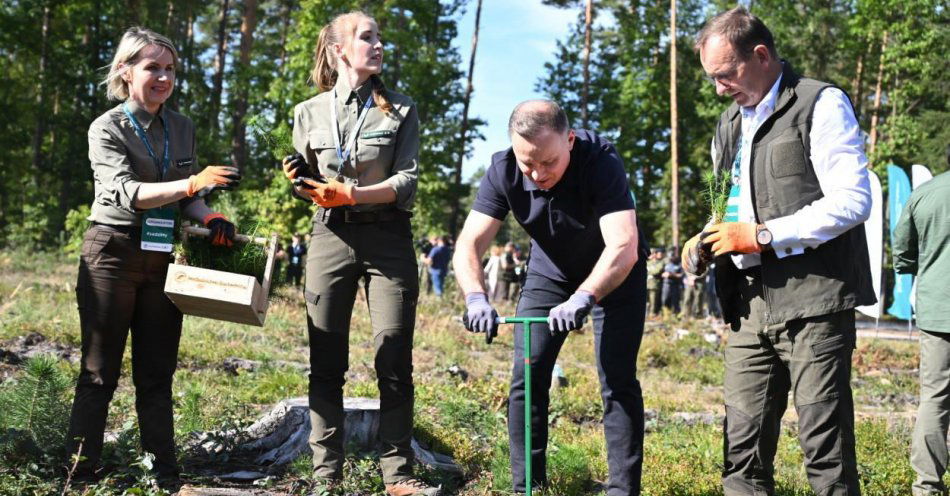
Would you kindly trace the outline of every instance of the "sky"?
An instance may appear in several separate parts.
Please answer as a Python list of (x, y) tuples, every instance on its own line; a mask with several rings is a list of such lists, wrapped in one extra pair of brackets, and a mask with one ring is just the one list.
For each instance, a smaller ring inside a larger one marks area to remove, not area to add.
[[(479, 117), (488, 123), (480, 129), (486, 140), (477, 140), (473, 143), (474, 153), (463, 162), (463, 179), (468, 180), (475, 171), (490, 164), (491, 155), (510, 146), (507, 134), (507, 119), (515, 105), (523, 100), (544, 96), (534, 90), (535, 84), (544, 72), (544, 62), (554, 61), (557, 40), (565, 40), (571, 23), (576, 21), (579, 12), (575, 9), (560, 9), (543, 5), (540, 0), (483, 0), (473, 82), (474, 89), (469, 112), (470, 117)], [(467, 77), (475, 15), (476, 0), (471, 0), (464, 15), (458, 23), (458, 36), (455, 42), (463, 59), (462, 69)]]

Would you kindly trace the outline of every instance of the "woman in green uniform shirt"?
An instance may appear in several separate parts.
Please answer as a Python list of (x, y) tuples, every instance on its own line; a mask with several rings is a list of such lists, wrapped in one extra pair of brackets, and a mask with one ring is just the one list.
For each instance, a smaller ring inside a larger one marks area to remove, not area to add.
[(82, 455), (75, 474), (78, 479), (93, 479), (100, 458), (108, 407), (118, 382), (125, 345), (131, 329), (132, 371), (142, 448), (155, 456), (154, 470), (161, 479), (175, 481), (178, 473), (174, 442), (172, 388), (183, 316), (163, 292), (177, 211), (210, 227), (215, 244), (231, 245), (235, 227), (220, 214), (212, 212), (197, 193), (210, 189), (235, 187), (241, 176), (235, 168), (221, 166), (197, 167), (193, 122), (163, 105), (174, 89), (177, 52), (168, 39), (147, 29), (133, 28), (124, 33), (104, 82), (110, 99), (123, 101), (94, 120), (88, 131), (89, 154), (94, 180), (94, 198), (89, 219), (93, 223), (84, 236), (76, 291), (81, 330), (81, 369), (77, 382), (68, 435), (70, 453)]
[(380, 393), (380, 462), (387, 494), (398, 496), (438, 494), (438, 490), (413, 476), (413, 453), (411, 447), (413, 405), (412, 348), (418, 280), (409, 219), (417, 183), (418, 119), (414, 104), (409, 97), (385, 89), (379, 77), (383, 52), (376, 22), (364, 13), (353, 12), (339, 16), (322, 29), (317, 44), (312, 78), (322, 93), (296, 106), (293, 139), (298, 154), (283, 162), (288, 179), (296, 179), (295, 194), (318, 204), (307, 261), (306, 292), (311, 371), (309, 389), (314, 475), (318, 485), (333, 492), (342, 477), (344, 457), (343, 385), (348, 364), (348, 331), (356, 293), (361, 284), (365, 290), (372, 322), (376, 352), (375, 363)]

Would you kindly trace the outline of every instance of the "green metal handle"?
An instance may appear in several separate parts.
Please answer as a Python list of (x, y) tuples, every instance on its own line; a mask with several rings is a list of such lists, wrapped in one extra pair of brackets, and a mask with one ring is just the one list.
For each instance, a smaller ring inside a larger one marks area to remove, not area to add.
[(547, 317), (499, 317), (496, 319), (496, 323), (501, 324), (516, 324), (520, 323), (524, 324), (531, 323), (547, 323)]
[(523, 324), (523, 341), (525, 396), (524, 416), (525, 438), (525, 482), (526, 496), (532, 496), (532, 444), (531, 440), (532, 434), (532, 422), (531, 408), (532, 398), (531, 365), (530, 355), (531, 351), (531, 338), (530, 327), (532, 323), (547, 323), (547, 317), (498, 317), (495, 321), (499, 324)]

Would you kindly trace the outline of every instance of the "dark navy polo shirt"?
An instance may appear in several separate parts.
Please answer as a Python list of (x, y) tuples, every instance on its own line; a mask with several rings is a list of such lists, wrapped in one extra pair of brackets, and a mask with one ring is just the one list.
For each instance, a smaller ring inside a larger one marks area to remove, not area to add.
[(528, 270), (557, 281), (579, 284), (589, 276), (605, 246), (599, 223), (600, 217), (613, 212), (635, 209), (635, 200), (629, 188), (623, 164), (613, 145), (606, 140), (587, 130), (575, 130), (575, 138), (568, 167), (560, 181), (550, 190), (542, 190), (520, 171), (511, 148), (494, 154), (489, 168), (481, 181), (472, 209), (502, 221), (509, 211), (532, 238)]

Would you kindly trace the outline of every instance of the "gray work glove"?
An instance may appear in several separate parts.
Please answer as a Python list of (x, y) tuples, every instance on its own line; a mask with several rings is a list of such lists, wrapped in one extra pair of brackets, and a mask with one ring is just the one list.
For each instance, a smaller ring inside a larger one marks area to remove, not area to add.
[(485, 293), (481, 292), (474, 292), (466, 295), (466, 304), (467, 308), (463, 323), (468, 331), (479, 333), (485, 333), (486, 343), (491, 343), (493, 339), (497, 334), (498, 325), (497, 320), (498, 314), (490, 304)]
[(561, 332), (566, 332), (578, 329), (582, 327), (595, 302), (595, 297), (588, 291), (578, 290), (565, 302), (553, 308), (550, 312), (548, 318), (549, 330), (552, 335)]
[(704, 275), (710, 262), (713, 258), (710, 245), (702, 243), (708, 234), (704, 231), (686, 242), (681, 253), (681, 265), (686, 273), (696, 276), (700, 276)]

